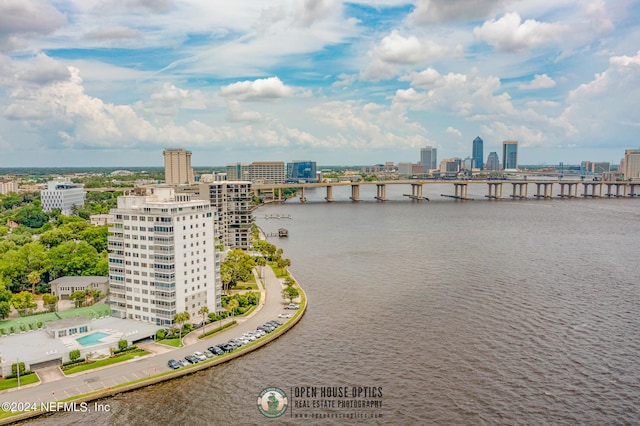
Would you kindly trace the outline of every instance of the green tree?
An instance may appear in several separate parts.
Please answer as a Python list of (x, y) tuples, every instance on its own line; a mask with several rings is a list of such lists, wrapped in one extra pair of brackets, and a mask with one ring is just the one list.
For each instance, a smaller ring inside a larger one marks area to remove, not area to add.
[(2, 276), (0, 276), (0, 319), (4, 319), (7, 318), (10, 312), (11, 304), (12, 299), (13, 295), (6, 287), (8, 280)]
[(42, 209), (41, 207), (34, 205), (27, 205), (20, 208), (14, 219), (18, 223), (24, 225), (30, 228), (40, 228), (48, 221), (49, 217)]
[(202, 315), (202, 321), (203, 335), (205, 332), (205, 324), (206, 318), (209, 312), (209, 308), (205, 306), (203, 306), (199, 309), (198, 314), (201, 315)]
[(80, 359), (81, 354), (79, 349), (76, 349), (69, 352), (69, 357), (71, 361), (76, 361)]
[(33, 294), (26, 291), (24, 291), (13, 295), (12, 299), (12, 303), (14, 307), (19, 313), (23, 317), (28, 315), (32, 313), (37, 307), (37, 303), (35, 303)]
[(49, 250), (49, 256), (51, 263), (51, 275), (53, 279), (63, 276), (70, 276), (93, 275), (101, 258), (96, 249), (85, 241), (66, 241)]
[(41, 280), (41, 273), (38, 271), (32, 271), (28, 274), (27, 278), (32, 287), (31, 286), (31, 291), (34, 295), (35, 293), (35, 288), (36, 284), (39, 284)]
[(74, 301), (75, 305), (76, 308), (81, 307), (85, 301), (85, 295), (86, 297), (85, 291), (81, 290), (76, 290), (70, 295), (70, 299)]
[(59, 300), (58, 296), (53, 295), (49, 293), (46, 293), (42, 295), (44, 307), (51, 312), (55, 312), (57, 309), (57, 304)]
[(227, 290), (232, 286), (236, 285), (238, 281), (246, 281), (250, 279), (255, 262), (253, 258), (242, 250), (236, 249), (229, 252), (224, 260), (221, 264), (221, 273), (223, 288), (226, 284)]
[(265, 258), (263, 257), (258, 257), (256, 260), (256, 264), (258, 267), (259, 275), (262, 279), (264, 272), (264, 268), (267, 264), (267, 262)]
[(108, 238), (108, 230), (107, 226), (101, 226), (99, 227), (89, 227), (83, 230), (79, 235), (80, 239), (82, 239), (95, 248), (98, 253), (100, 253), (107, 250)]
[(119, 340), (118, 345), (119, 350), (122, 351), (128, 348), (128, 343), (126, 339), (121, 339), (123, 340)]
[(237, 299), (230, 299), (227, 304), (227, 308), (226, 306), (227, 311), (231, 313), (231, 315), (235, 315), (236, 311), (236, 310), (239, 306), (239, 303)]
[(299, 292), (295, 287), (291, 286), (287, 286), (283, 291), (283, 297), (289, 300), (290, 304), (293, 300), (299, 296)]
[(182, 345), (182, 341), (181, 339), (182, 337), (182, 333), (184, 326), (185, 323), (190, 320), (190, 315), (189, 313), (185, 311), (186, 312), (176, 313), (174, 317), (174, 323), (175, 323), (179, 324), (180, 336), (180, 345)]

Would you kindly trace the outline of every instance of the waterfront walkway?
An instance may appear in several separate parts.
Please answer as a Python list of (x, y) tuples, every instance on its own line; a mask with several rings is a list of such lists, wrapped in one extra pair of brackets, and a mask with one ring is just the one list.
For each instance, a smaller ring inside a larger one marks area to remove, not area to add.
[[(282, 287), (281, 280), (276, 277), (272, 269), (263, 267), (264, 273), (263, 277), (264, 287), (263, 296), (257, 309), (246, 318), (238, 317), (238, 324), (210, 338), (201, 340), (187, 336), (184, 347), (172, 349), (154, 342), (143, 343), (144, 348), (153, 351), (152, 355), (110, 366), (75, 374), (71, 376), (57, 378), (49, 376), (49, 380), (22, 388), (5, 391), (0, 395), (1, 402), (13, 402), (48, 403), (102, 390), (108, 390), (115, 386), (150, 377), (160, 373), (170, 371), (166, 361), (170, 359), (178, 359), (197, 351), (204, 351), (207, 347), (226, 342), (242, 334), (255, 329), (262, 324), (278, 317), (279, 313), (290, 312), (283, 309), (285, 302), (281, 296)], [(0, 419), (0, 423), (7, 423), (11, 418)], [(201, 329), (194, 332), (201, 335)]]

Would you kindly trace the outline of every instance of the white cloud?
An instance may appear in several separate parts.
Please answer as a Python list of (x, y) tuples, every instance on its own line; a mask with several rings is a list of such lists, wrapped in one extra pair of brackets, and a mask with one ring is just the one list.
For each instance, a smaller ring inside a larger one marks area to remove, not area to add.
[(640, 110), (637, 105), (637, 99), (640, 99), (640, 50), (633, 56), (615, 56), (610, 58), (609, 67), (604, 71), (595, 75), (592, 81), (581, 85), (569, 93), (567, 100), (568, 106), (558, 119), (574, 130), (574, 137), (581, 140), (583, 144), (594, 143), (604, 144), (611, 143), (627, 143), (638, 138), (636, 125), (640, 122)]
[(384, 37), (368, 54), (371, 58), (371, 62), (367, 69), (361, 74), (364, 79), (378, 80), (391, 78), (396, 75), (403, 66), (412, 66), (420, 64), (428, 60), (435, 60), (443, 57), (446, 51), (445, 48), (430, 40), (421, 40), (414, 36), (403, 36), (396, 31)]
[(297, 7), (297, 17), (305, 26), (309, 26), (317, 22), (332, 16), (339, 15), (341, 12), (341, 4), (335, 0), (299, 0), (295, 2)]
[(18, 73), (17, 78), (22, 81), (42, 85), (57, 81), (65, 80), (70, 77), (70, 73), (67, 67), (62, 63), (51, 58), (45, 54), (40, 53), (33, 59), (27, 62), (27, 67)]
[(517, 12), (507, 13), (498, 20), (494, 19), (487, 21), (480, 27), (476, 27), (473, 32), (475, 36), (493, 46), (498, 50), (512, 52), (524, 50), (547, 45), (558, 42), (568, 29), (566, 25), (556, 23), (552, 24), (529, 19), (523, 22), (520, 16)]
[(131, 39), (137, 39), (142, 37), (140, 31), (124, 27), (111, 27), (107, 28), (103, 28), (97, 29), (90, 31), (85, 34), (85, 38), (90, 40), (107, 41), (113, 41), (120, 42), (124, 40)]
[(509, 0), (476, 0), (471, 2), (466, 0), (416, 0), (416, 5), (414, 10), (409, 17), (409, 20), (418, 24), (431, 24), (449, 21), (459, 21), (463, 20), (483, 18), (488, 16), (503, 5), (509, 3)]
[(518, 86), (519, 89), (524, 90), (534, 90), (551, 88), (556, 86), (556, 82), (546, 74), (540, 75), (535, 75), (534, 80), (526, 84), (522, 84)]
[(462, 135), (462, 133), (457, 129), (453, 127), (449, 126), (446, 130), (446, 133), (459, 137), (463, 136)]
[(66, 23), (66, 17), (53, 6), (47, 2), (36, 0), (4, 0), (0, 2), (0, 52), (8, 52), (22, 47), (26, 44), (26, 40), (35, 37), (52, 33)]
[(293, 89), (285, 84), (277, 77), (270, 77), (270, 78), (239, 82), (225, 86), (220, 89), (220, 94), (225, 97), (233, 98), (242, 101), (267, 101), (293, 96)]

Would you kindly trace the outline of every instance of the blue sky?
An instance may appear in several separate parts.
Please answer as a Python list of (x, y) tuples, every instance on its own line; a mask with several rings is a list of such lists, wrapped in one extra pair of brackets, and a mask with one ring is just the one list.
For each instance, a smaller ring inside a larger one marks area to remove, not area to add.
[(355, 0), (238, 0), (231, 2), (197, 0), (0, 0), (0, 166), (161, 166), (164, 147), (184, 147), (192, 150), (194, 166), (223, 165), (228, 162), (308, 159), (323, 164), (345, 165), (419, 161), (419, 148), (428, 145), (438, 147), (438, 158), (470, 157), (473, 138), (483, 137), (485, 154), (501, 151), (502, 140), (518, 140), (520, 164), (578, 163), (583, 160), (618, 162), (627, 148), (639, 148), (636, 135), (640, 127), (640, 8), (637, 0), (561, 0), (546, 3), (535, 0)]

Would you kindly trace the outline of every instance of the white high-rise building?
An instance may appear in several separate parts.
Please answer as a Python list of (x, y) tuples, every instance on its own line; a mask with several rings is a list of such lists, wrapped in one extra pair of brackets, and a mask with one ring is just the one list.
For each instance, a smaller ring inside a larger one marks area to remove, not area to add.
[(83, 184), (77, 184), (62, 180), (55, 180), (47, 183), (47, 189), (41, 191), (41, 197), (42, 207), (45, 212), (50, 212), (55, 208), (60, 208), (63, 215), (71, 215), (73, 206), (82, 207), (85, 201), (85, 192)]
[(109, 267), (110, 303), (114, 316), (151, 322), (161, 326), (172, 325), (175, 313), (188, 312), (193, 320), (199, 317), (198, 311), (205, 305), (211, 313), (221, 310), (221, 299), (220, 260), (214, 244), (214, 213), (208, 201), (191, 199), (190, 194), (176, 194), (172, 188), (156, 187), (152, 195), (118, 197), (116, 210), (112, 208), (113, 222), (110, 228), (109, 245)]

